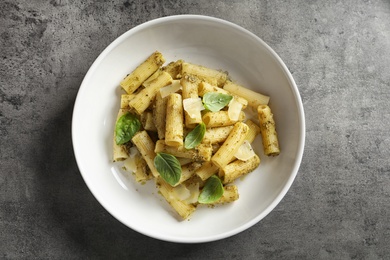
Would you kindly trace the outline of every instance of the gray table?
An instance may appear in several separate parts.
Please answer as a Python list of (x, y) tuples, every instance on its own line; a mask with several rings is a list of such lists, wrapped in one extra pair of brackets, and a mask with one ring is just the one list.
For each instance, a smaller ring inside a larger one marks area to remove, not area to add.
[[(142, 259), (146, 258), (231, 259), (390, 259), (390, 132), (390, 4), (389, 0), (325, 1), (221, 1), (101, 1), (74, 1), (70, 0), (24, 1), (1, 0), (0, 8), (0, 258), (55, 259), (113, 258)], [(90, 193), (81, 177), (74, 158), (71, 141), (71, 120), (74, 101), (81, 82), (90, 65), (102, 50), (118, 36), (135, 26), (151, 19), (169, 15), (190, 13), (214, 16), (236, 23), (253, 32), (270, 45), (283, 59), (291, 71), (300, 90), (306, 114), (307, 136), (304, 157), (299, 173), (290, 191), (273, 212), (252, 228), (225, 240), (205, 244), (187, 245), (164, 242), (143, 236), (124, 226), (105, 211)]]

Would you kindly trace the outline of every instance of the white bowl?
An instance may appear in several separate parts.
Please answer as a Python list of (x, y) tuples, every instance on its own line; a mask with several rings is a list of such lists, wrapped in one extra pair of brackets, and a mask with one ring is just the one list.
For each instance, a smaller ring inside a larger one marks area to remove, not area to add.
[[(232, 23), (211, 17), (192, 15), (180, 15), (156, 19), (133, 28), (118, 38), (103, 51), (90, 68), (82, 83), (76, 99), (73, 115), (72, 134), (75, 155), (81, 173), (89, 189), (106, 210), (121, 222), (134, 230), (151, 237), (172, 242), (195, 243), (219, 240), (236, 234), (254, 225), (271, 212), (281, 200), (291, 186), (299, 168), (304, 148), (305, 131), (304, 112), (299, 93), (293, 78), (284, 63), (268, 45), (252, 33)], [(122, 78), (156, 50), (162, 52), (168, 62), (180, 59), (214, 68), (228, 71), (232, 79), (247, 87), (267, 95), (271, 97), (270, 106), (273, 111), (279, 136), (281, 154), (274, 158), (268, 158), (262, 154), (261, 140), (255, 141), (255, 149), (260, 155), (262, 161), (258, 169), (236, 182), (241, 197), (236, 202), (214, 208), (199, 207), (189, 221), (178, 221), (170, 207), (157, 192), (153, 181), (145, 185), (137, 184), (131, 175), (124, 173), (119, 166), (111, 162), (112, 156), (112, 136), (120, 99), (121, 90), (118, 86)]]

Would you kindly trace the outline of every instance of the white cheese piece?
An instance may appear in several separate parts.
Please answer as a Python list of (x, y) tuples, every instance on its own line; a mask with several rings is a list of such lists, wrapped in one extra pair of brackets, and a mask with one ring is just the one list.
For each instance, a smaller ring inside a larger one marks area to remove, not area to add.
[(244, 143), (240, 146), (238, 150), (234, 156), (238, 159), (244, 161), (246, 161), (253, 157), (256, 154), (251, 146), (251, 145), (248, 141), (244, 141)]
[(239, 118), (241, 110), (242, 110), (243, 104), (239, 102), (234, 98), (229, 102), (228, 115), (231, 120), (233, 120), (237, 121)]
[(198, 199), (200, 193), (199, 188), (199, 183), (195, 183), (197, 184), (192, 184), (187, 187), (190, 192), (190, 196), (185, 200), (185, 202), (190, 203), (195, 203), (199, 200)]
[(129, 153), (130, 157), (136, 157), (134, 156), (140, 155), (139, 151), (137, 147), (133, 146), (132, 148), (131, 146)]
[(173, 188), (173, 194), (177, 199), (182, 201), (187, 199), (189, 198), (191, 194), (189, 190), (187, 189), (185, 185), (180, 184), (180, 185), (177, 186)]
[(141, 155), (136, 147), (131, 147), (129, 153), (130, 156), (125, 160), (123, 165), (126, 171), (132, 172), (136, 172), (137, 168), (137, 157)]
[(136, 163), (136, 157), (128, 157), (124, 162), (124, 164), (123, 165), (126, 171), (133, 172), (133, 173), (136, 172), (137, 168)]
[(173, 79), (172, 84), (166, 86), (160, 89), (160, 91), (162, 98), (164, 98), (169, 95), (169, 94), (174, 93), (181, 89), (181, 87), (180, 80), (174, 80)]
[(188, 98), (183, 100), (183, 107), (184, 109), (188, 114), (191, 118), (195, 118), (200, 117), (200, 112), (205, 109), (202, 103), (202, 102), (201, 98)]

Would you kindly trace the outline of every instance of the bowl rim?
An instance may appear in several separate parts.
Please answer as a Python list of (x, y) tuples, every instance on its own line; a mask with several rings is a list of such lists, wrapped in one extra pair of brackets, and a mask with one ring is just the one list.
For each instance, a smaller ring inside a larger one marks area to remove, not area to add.
[[(141, 24), (137, 25), (123, 33), (112, 42), (102, 51), (89, 68), (81, 84), (76, 97), (73, 109), (71, 130), (73, 150), (75, 155), (75, 159), (81, 175), (88, 188), (100, 205), (119, 221), (126, 226), (139, 233), (157, 239), (170, 242), (185, 243), (199, 243), (216, 241), (233, 236), (253, 226), (269, 214), (281, 201), (291, 187), (294, 180), (298, 172), (302, 159), (304, 150), (306, 129), (305, 128), (305, 116), (302, 102), (298, 88), (290, 72), (285, 64), (276, 52), (266, 43), (259, 37), (245, 28), (234, 23), (223, 19), (204, 15), (182, 14), (162, 17), (150, 20)], [(77, 131), (76, 126), (75, 117), (81, 102), (81, 97), (86, 88), (86, 83), (104, 58), (118, 45), (133, 34), (158, 24), (181, 20), (192, 20), (205, 21), (219, 24), (233, 28), (233, 29), (244, 33), (248, 35), (265, 47), (268, 52), (274, 57), (277, 63), (281, 68), (285, 75), (289, 83), (296, 101), (300, 131), (299, 132), (299, 141), (297, 151), (297, 155), (290, 175), (286, 183), (273, 201), (263, 212), (244, 224), (234, 229), (214, 235), (202, 237), (183, 237), (169, 236), (162, 234), (147, 232), (136, 226), (131, 226), (122, 219), (114, 212), (110, 211), (100, 200), (93, 190), (84, 172), (81, 161), (81, 156), (76, 148), (75, 136)]]

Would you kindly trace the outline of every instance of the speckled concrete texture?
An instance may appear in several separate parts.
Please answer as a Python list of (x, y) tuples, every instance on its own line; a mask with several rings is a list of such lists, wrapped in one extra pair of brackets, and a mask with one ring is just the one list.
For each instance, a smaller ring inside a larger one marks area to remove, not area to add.
[[(390, 26), (390, 4), (389, 0), (303, 1), (267, 1), (263, 0), (217, 1), (91, 1), (53, 0), (21, 1), (1, 0), (0, 5), (0, 243), (0, 258), (7, 259), (390, 259)], [(285, 62), (291, 71), (300, 90), (306, 114), (307, 132), (305, 152), (299, 173), (291, 189), (275, 210), (259, 223), (244, 232), (224, 240), (204, 244), (186, 245), (163, 242), (139, 234), (124, 226), (106, 212), (94, 198), (81, 178), (73, 154), (70, 129), (73, 105), (81, 82), (90, 65), (103, 49), (118, 36), (135, 26), (151, 19), (174, 14), (201, 14), (222, 18), (240, 25), (256, 34), (271, 46)]]

